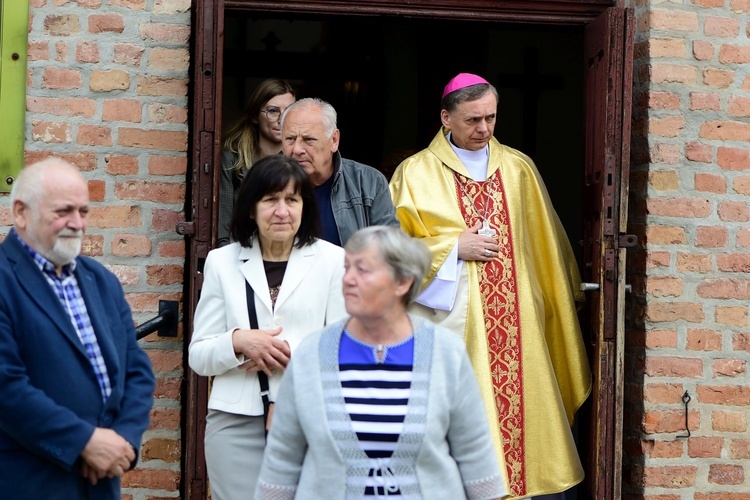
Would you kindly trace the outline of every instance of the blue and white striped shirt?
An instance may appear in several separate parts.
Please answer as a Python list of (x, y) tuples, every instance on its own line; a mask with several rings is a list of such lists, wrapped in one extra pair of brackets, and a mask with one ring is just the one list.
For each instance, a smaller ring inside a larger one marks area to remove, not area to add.
[(70, 264), (63, 266), (61, 278), (56, 274), (55, 265), (34, 250), (23, 241), (18, 234), (13, 231), (16, 237), (33, 258), (35, 262), (60, 300), (70, 319), (83, 346), (87, 353), (101, 390), (103, 401), (107, 400), (112, 391), (107, 369), (76, 278), (73, 273), (76, 265), (75, 258)]

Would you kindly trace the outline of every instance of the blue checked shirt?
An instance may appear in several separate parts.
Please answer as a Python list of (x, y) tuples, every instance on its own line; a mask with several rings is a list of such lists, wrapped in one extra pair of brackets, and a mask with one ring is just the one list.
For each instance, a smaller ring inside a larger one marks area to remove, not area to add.
[(26, 244), (14, 231), (17, 238), (33, 258), (35, 262), (60, 300), (68, 315), (87, 353), (100, 387), (104, 403), (111, 393), (111, 386), (105, 363), (79, 287), (74, 273), (76, 264), (75, 260), (63, 267), (62, 277), (58, 277), (53, 264)]

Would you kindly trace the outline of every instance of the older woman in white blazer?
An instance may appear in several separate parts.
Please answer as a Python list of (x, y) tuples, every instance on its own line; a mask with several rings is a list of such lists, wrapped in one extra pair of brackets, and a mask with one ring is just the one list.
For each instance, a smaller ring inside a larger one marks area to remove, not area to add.
[[(346, 316), (342, 292), (344, 249), (317, 238), (319, 222), (312, 183), (296, 160), (281, 156), (270, 156), (254, 164), (240, 187), (230, 228), (234, 243), (210, 252), (205, 262), (203, 287), (195, 315), (194, 329), (189, 348), (189, 365), (197, 374), (214, 377), (209, 403), (205, 437), (205, 452), (212, 497), (216, 500), (244, 498), (252, 495), (262, 461), (265, 442), (264, 408), (258, 374), (262, 370), (268, 377), (271, 402), (275, 398), (281, 376), (296, 347), (307, 334)], [(258, 328), (252, 330), (247, 297), (252, 292)]]

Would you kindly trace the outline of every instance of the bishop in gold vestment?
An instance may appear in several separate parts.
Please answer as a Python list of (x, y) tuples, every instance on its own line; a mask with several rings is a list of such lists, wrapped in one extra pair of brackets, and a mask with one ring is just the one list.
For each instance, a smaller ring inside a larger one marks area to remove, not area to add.
[[(494, 94), (494, 103), (488, 96), (442, 113), (444, 127), (436, 136), (428, 148), (405, 160), (397, 169), (390, 183), (391, 193), (403, 231), (427, 244), (433, 256), (432, 267), (423, 285), (430, 285), (443, 267), (456, 270), (453, 295), (444, 309), (418, 305), (414, 312), (462, 333), (482, 390), (497, 455), (507, 474), (507, 482), (514, 497), (526, 497), (563, 492), (583, 480), (584, 474), (571, 432), (574, 415), (591, 391), (591, 377), (576, 312), (576, 302), (582, 299), (579, 274), (569, 241), (554, 210), (537, 169), (530, 158), (491, 137), (496, 109), (496, 91), (485, 81)], [(483, 136), (487, 176), (477, 181), (458, 156), (463, 148), (473, 152), (472, 141), (481, 147)], [(476, 260), (455, 258), (462, 241), (464, 256), (478, 244)], [(475, 128), (477, 116), (489, 122)], [(467, 231), (472, 240), (459, 240)], [(484, 127), (490, 124), (488, 136)]]

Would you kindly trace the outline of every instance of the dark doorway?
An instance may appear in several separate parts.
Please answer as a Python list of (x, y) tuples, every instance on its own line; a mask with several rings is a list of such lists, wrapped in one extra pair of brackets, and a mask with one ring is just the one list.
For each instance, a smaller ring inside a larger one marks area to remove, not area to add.
[(483, 75), (497, 87), (500, 97), (499, 118), (495, 133), (497, 139), (530, 155), (540, 170), (575, 249), (580, 238), (583, 165), (583, 70), (582, 66), (583, 26), (527, 25), (386, 17), (285, 15), (227, 9), (225, 19), (222, 120), (225, 127), (239, 116), (255, 86), (266, 77), (287, 78), (298, 90), (301, 97), (319, 97), (331, 103), (338, 111), (342, 155), (381, 169), (388, 177), (402, 159), (426, 147), (440, 127), (439, 102), (443, 86), (455, 73), (468, 71)]

